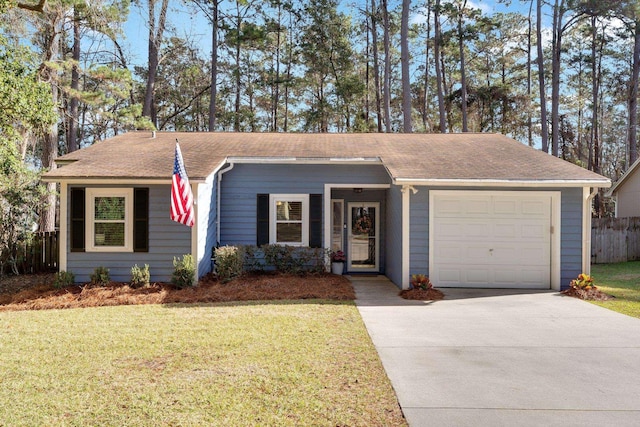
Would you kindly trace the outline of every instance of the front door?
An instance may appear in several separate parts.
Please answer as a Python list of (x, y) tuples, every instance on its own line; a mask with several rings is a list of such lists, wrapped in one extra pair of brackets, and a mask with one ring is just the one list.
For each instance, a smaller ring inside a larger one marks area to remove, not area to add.
[(348, 231), (347, 270), (350, 272), (379, 272), (379, 214), (380, 208), (379, 203), (373, 202), (350, 202), (348, 205)]

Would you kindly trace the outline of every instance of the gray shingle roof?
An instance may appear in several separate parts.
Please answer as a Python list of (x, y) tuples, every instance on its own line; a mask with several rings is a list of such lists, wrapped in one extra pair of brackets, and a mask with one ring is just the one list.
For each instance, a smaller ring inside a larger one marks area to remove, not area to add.
[(497, 181), (567, 181), (607, 187), (611, 184), (607, 178), (532, 148), (499, 134), (383, 134), (379, 133), (357, 134), (248, 133), (211, 133), (157, 132), (154, 139), (150, 131), (122, 134), (59, 158), (58, 162), (65, 165), (44, 175), (47, 181), (87, 178), (92, 179), (118, 178), (131, 179), (170, 179), (172, 172), (175, 141), (179, 140), (188, 175), (193, 180), (204, 179), (227, 158), (231, 157), (331, 159), (342, 158), (379, 158), (394, 180), (405, 181), (453, 180), (474, 181), (480, 180)]

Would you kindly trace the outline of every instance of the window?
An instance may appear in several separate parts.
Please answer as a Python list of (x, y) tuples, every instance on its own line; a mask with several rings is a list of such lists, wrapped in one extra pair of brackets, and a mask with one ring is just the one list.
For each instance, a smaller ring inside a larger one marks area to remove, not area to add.
[(133, 189), (117, 189), (87, 188), (86, 193), (87, 214), (86, 251), (123, 252), (133, 251)]
[(270, 243), (275, 244), (281, 244), (295, 246), (309, 246), (309, 195), (305, 194), (299, 195), (275, 194), (271, 194), (269, 199), (270, 213)]

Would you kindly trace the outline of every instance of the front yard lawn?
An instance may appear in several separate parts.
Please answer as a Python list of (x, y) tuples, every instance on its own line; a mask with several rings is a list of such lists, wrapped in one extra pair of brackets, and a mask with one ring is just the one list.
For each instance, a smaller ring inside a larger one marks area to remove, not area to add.
[(0, 425), (56, 425), (199, 426), (203, 425), (264, 426), (306, 425), (335, 426), (406, 425), (389, 381), (353, 302), (307, 300), (298, 301), (122, 306), (79, 309), (1, 312), (0, 317)]
[(607, 301), (590, 301), (593, 303), (621, 313), (640, 318), (640, 261), (634, 261), (632, 262), (610, 264), (598, 264), (592, 265), (592, 276), (594, 277), (596, 286), (603, 292), (616, 297)]

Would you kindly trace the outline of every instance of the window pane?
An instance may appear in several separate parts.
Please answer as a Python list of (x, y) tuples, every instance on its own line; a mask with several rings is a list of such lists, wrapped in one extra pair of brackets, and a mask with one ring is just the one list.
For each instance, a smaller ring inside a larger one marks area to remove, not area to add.
[(284, 243), (302, 243), (302, 224), (298, 223), (291, 224), (287, 223), (281, 223), (276, 225), (276, 238), (277, 242)]
[(95, 197), (95, 220), (125, 220), (125, 197)]
[(276, 201), (277, 221), (287, 220), (294, 221), (302, 221), (302, 202), (298, 201)]
[(124, 234), (125, 228), (125, 223), (95, 223), (95, 237), (94, 235), (95, 246), (125, 246)]

